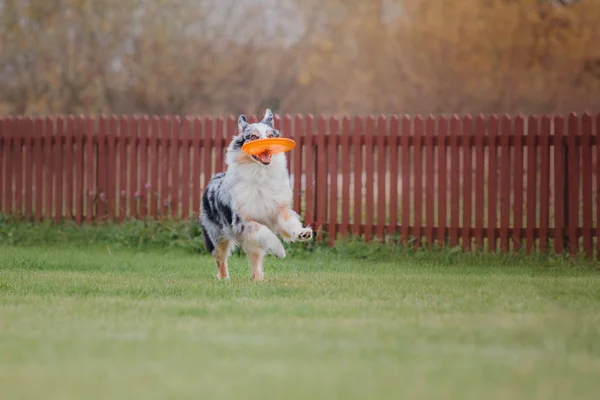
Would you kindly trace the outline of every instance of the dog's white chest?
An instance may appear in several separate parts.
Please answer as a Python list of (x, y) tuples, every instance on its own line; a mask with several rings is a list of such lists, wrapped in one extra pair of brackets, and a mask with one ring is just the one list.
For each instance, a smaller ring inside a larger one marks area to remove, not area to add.
[(278, 212), (281, 206), (290, 204), (292, 197), (292, 193), (286, 173), (288, 171), (265, 173), (259, 170), (246, 169), (231, 175), (230, 188), (231, 200), (235, 210), (244, 218), (246, 218), (269, 225), (276, 223)]

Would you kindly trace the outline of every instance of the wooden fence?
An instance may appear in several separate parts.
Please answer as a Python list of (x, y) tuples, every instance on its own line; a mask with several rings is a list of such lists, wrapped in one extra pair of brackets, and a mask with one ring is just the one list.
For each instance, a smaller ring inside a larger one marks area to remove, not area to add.
[[(404, 240), (416, 246), (438, 244), (492, 250), (534, 250), (577, 253), (582, 250), (589, 256), (600, 255), (598, 232), (600, 224), (600, 148), (599, 144), (600, 116), (570, 114), (566, 116), (530, 116), (370, 117), (314, 118), (310, 115), (277, 117), (275, 122), (285, 136), (295, 138), (298, 147), (287, 154), (294, 192), (293, 205), (307, 223), (323, 232), (329, 241), (352, 234), (362, 236), (367, 240)], [(32, 219), (74, 219), (77, 223), (152, 217), (191, 218), (199, 212), (201, 193), (211, 175), (224, 169), (224, 152), (237, 127), (235, 118), (123, 117), (40, 117), (0, 117), (0, 212)]]

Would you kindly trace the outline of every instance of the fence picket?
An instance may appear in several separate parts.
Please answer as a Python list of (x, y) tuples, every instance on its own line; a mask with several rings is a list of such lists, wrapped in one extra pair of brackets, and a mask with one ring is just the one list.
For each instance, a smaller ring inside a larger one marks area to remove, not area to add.
[(375, 125), (375, 120), (373, 116), (368, 116), (366, 121), (365, 154), (365, 164), (366, 180), (365, 184), (366, 190), (366, 196), (365, 203), (366, 207), (365, 214), (365, 241), (370, 242), (373, 237), (374, 213), (374, 139), (376, 126)]
[(139, 165), (138, 167), (139, 171), (138, 189), (139, 195), (139, 202), (138, 217), (141, 219), (145, 219), (148, 211), (148, 198), (151, 192), (148, 188), (148, 160), (150, 125), (149, 117), (145, 116), (141, 118), (139, 137), (139, 149), (138, 153)]
[(414, 167), (413, 174), (413, 196), (414, 201), (413, 208), (413, 224), (414, 246), (421, 247), (423, 220), (423, 149), (424, 127), (423, 119), (419, 116), (414, 118), (413, 130), (413, 163)]
[(452, 249), (458, 245), (460, 206), (460, 187), (461, 189), (459, 174), (460, 170), (458, 141), (460, 136), (460, 121), (457, 116), (453, 116), (450, 120), (451, 160), (450, 169), (450, 238), (449, 242)]
[(54, 168), (53, 151), (53, 147), (52, 143), (54, 134), (54, 120), (49, 116), (44, 119), (44, 133), (42, 147), (43, 145), (44, 157), (44, 209), (43, 218), (52, 219), (53, 215), (53, 193), (54, 189), (53, 178)]
[(554, 218), (555, 222), (554, 237), (554, 251), (557, 253), (563, 253), (565, 218), (565, 181), (566, 177), (564, 173), (565, 171), (565, 145), (563, 133), (564, 133), (564, 118), (560, 116), (556, 116), (553, 121), (554, 125), (554, 155), (555, 199), (555, 214)]
[(568, 232), (569, 240), (569, 252), (573, 257), (578, 253), (579, 247), (579, 238), (578, 234), (579, 220), (579, 176), (580, 160), (577, 140), (579, 136), (579, 120), (578, 116), (571, 113), (568, 117), (567, 146), (567, 150), (568, 180), (566, 181), (568, 185), (567, 218), (566, 228)]
[(313, 140), (313, 132), (314, 120), (313, 116), (309, 114), (306, 118), (305, 131), (305, 144), (304, 148), (306, 168), (306, 178), (305, 217), (304, 221), (306, 225), (314, 227), (315, 219), (315, 168), (316, 159), (315, 146)]
[(424, 152), (425, 158), (425, 226), (424, 232), (427, 246), (432, 247), (434, 243), (434, 233), (433, 231), (435, 223), (435, 205), (434, 201), (435, 193), (435, 161), (434, 157), (435, 149), (434, 145), (435, 131), (435, 125), (436, 121), (434, 116), (431, 115), (427, 117), (425, 124), (425, 148)]
[(181, 175), (181, 219), (186, 219), (189, 217), (190, 207), (190, 188), (191, 184), (190, 173), (190, 146), (192, 138), (191, 133), (191, 120), (187, 117), (183, 119), (181, 131), (182, 146), (181, 149), (182, 154), (181, 167), (182, 168)]
[(537, 172), (538, 168), (537, 157), (537, 150), (536, 139), (538, 135), (538, 119), (534, 116), (529, 116), (527, 124), (527, 190), (526, 215), (527, 220), (526, 237), (526, 252), (529, 254), (535, 250), (535, 240), (536, 214), (538, 209), (537, 202)]
[[(171, 127), (170, 144), (170, 186), (168, 190), (170, 197), (170, 214), (172, 219), (179, 219), (179, 193), (180, 173), (179, 169), (180, 155), (180, 133), (181, 121), (179, 117), (175, 116), (172, 121)], [(217, 131), (217, 135), (218, 139), (222, 139), (223, 119), (219, 118), (217, 121)], [(222, 146), (216, 146), (216, 153), (219, 154), (222, 152)], [(221, 169), (220, 161), (215, 168)], [(216, 140), (217, 142), (221, 142), (221, 140)]]
[(24, 128), (22, 132), (24, 143), (24, 184), (23, 188), (24, 194), (24, 215), (26, 219), (30, 219), (32, 217), (33, 189), (33, 165), (35, 161), (33, 158), (33, 145), (34, 123), (33, 119), (29, 117), (24, 117)]
[(514, 150), (514, 181), (513, 220), (512, 224), (513, 228), (512, 242), (513, 242), (513, 251), (520, 251), (522, 244), (522, 239), (521, 230), (523, 226), (523, 192), (524, 188), (523, 181), (524, 172), (523, 165), (523, 148), (522, 143), (524, 135), (524, 118), (520, 115), (515, 118), (514, 125), (514, 137), (515, 141)]
[(463, 143), (462, 149), (463, 155), (463, 184), (462, 199), (463, 203), (462, 208), (462, 249), (468, 252), (471, 248), (471, 235), (468, 228), (472, 226), (472, 177), (473, 173), (472, 168), (472, 144), (470, 139), (472, 135), (472, 119), (469, 115), (462, 118), (462, 129), (461, 131), (466, 143)]
[(328, 184), (329, 192), (329, 202), (328, 237), (330, 246), (334, 245), (337, 238), (337, 233), (336, 226), (338, 218), (338, 207), (337, 185), (338, 179), (338, 150), (338, 136), (339, 122), (335, 117), (329, 118), (328, 149), (328, 166), (329, 180)]
[(33, 184), (35, 191), (33, 192), (34, 198), (34, 210), (35, 220), (38, 222), (42, 220), (43, 216), (43, 198), (44, 200), (43, 185), (44, 153), (42, 147), (42, 143), (44, 132), (44, 119), (38, 116), (35, 121), (33, 136), (33, 147), (34, 178)]
[[(593, 180), (592, 165), (592, 147), (591, 142), (592, 120), (590, 114), (586, 113), (582, 115), (581, 124), (581, 156), (582, 166), (581, 170), (582, 194), (582, 207), (583, 227), (582, 231), (583, 241), (583, 249), (587, 257), (593, 257), (593, 237), (592, 233), (593, 219), (593, 193), (592, 184)], [(596, 190), (599, 191), (598, 187)]]
[(327, 221), (327, 166), (327, 150), (325, 146), (325, 140), (327, 133), (327, 122), (325, 116), (320, 116), (317, 123), (318, 127), (317, 148), (317, 153), (316, 190), (317, 200), (315, 204), (316, 210), (316, 220), (319, 231), (317, 236), (319, 239), (323, 236), (321, 234), (323, 227)]
[(552, 119), (548, 116), (543, 116), (541, 122), (540, 151), (540, 218), (539, 241), (539, 248), (541, 252), (547, 252), (550, 237), (549, 233), (550, 223), (549, 217), (551, 196), (550, 193), (550, 135), (552, 128)]
[(507, 115), (503, 115), (500, 120), (500, 125), (502, 134), (501, 139), (500, 180), (500, 247), (501, 251), (505, 252), (509, 251), (509, 235), (510, 219), (511, 197), (511, 180), (512, 170), (510, 144), (509, 140), (512, 129), (512, 121)]
[(484, 141), (486, 133), (485, 119), (482, 115), (478, 115), (475, 120), (475, 201), (475, 249), (478, 251), (482, 251), (484, 247), (484, 234), (483, 230), (484, 224), (484, 215), (486, 202), (485, 197), (485, 154)]
[(107, 154), (108, 160), (107, 169), (107, 186), (105, 194), (105, 200), (107, 203), (108, 220), (114, 220), (116, 216), (116, 211), (117, 187), (117, 142), (118, 120), (116, 115), (111, 115), (109, 122), (109, 128), (107, 142)]
[(410, 197), (411, 192), (410, 188), (411, 178), (411, 161), (409, 144), (411, 137), (412, 121), (408, 116), (404, 116), (402, 119), (401, 129), (402, 127), (401, 138), (401, 163), (402, 167), (401, 171), (402, 187), (402, 213), (401, 218), (402, 222), (401, 229), (401, 235), (402, 243), (406, 246), (409, 240), (410, 212)]
[(447, 146), (446, 146), (448, 135), (448, 121), (445, 117), (441, 117), (438, 122), (438, 206), (438, 226), (437, 239), (439, 247), (444, 247), (446, 243), (447, 211), (447, 184), (448, 180), (447, 167)]
[(362, 151), (361, 137), (363, 134), (363, 126), (362, 119), (358, 116), (354, 118), (353, 126), (352, 140), (354, 171), (354, 183), (353, 206), (353, 229), (352, 231), (355, 236), (361, 235), (360, 227), (362, 223), (362, 177), (363, 173), (362, 158)]
[[(342, 184), (341, 193), (342, 197), (341, 210), (341, 218), (340, 233), (343, 239), (347, 238), (350, 219), (350, 184), (351, 180), (350, 171), (351, 158), (350, 149), (350, 143), (351, 121), (347, 116), (342, 119), (342, 134), (340, 138), (341, 142), (341, 148), (342, 178)], [(297, 176), (301, 174), (300, 168), (297, 168), (295, 173)]]

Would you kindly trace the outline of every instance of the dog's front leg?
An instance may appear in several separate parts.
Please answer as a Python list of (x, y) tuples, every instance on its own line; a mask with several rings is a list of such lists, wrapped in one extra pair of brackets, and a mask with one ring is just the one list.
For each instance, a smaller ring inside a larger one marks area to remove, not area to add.
[(311, 240), (313, 236), (313, 230), (309, 227), (303, 227), (300, 221), (298, 214), (286, 206), (280, 208), (278, 219), (278, 229), (281, 235), (286, 242), (303, 241)]

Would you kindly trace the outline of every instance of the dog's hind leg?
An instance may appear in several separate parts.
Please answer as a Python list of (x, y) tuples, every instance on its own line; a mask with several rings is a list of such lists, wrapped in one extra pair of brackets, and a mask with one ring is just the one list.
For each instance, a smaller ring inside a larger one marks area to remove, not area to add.
[(213, 255), (215, 259), (217, 267), (217, 277), (222, 280), (229, 278), (228, 266), (227, 261), (230, 251), (231, 247), (231, 242), (228, 240), (224, 240), (216, 245), (214, 250)]

